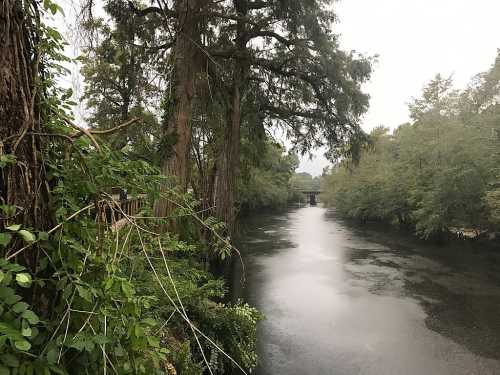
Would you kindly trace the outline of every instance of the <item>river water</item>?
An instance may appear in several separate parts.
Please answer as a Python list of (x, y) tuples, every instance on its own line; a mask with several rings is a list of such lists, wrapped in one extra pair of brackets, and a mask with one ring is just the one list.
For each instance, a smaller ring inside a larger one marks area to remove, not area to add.
[(320, 207), (305, 207), (292, 210), (284, 214), (260, 215), (246, 220), (240, 244), (246, 266), (244, 286), (240, 285), (239, 272), (235, 273), (233, 289), (235, 296), (243, 298), (263, 312), (266, 318), (258, 326), (258, 349), (260, 364), (254, 373), (260, 375), (367, 375), (500, 374), (500, 257), (494, 251), (435, 247), (381, 228), (357, 227), (342, 221), (333, 211)]

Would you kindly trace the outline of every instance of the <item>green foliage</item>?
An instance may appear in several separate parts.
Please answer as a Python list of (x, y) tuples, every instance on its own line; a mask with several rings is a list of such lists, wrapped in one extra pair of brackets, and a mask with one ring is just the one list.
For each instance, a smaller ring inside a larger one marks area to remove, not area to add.
[(415, 101), (410, 107), (414, 123), (402, 125), (391, 134), (385, 128), (375, 128), (371, 134), (371, 147), (365, 147), (359, 165), (353, 165), (348, 160), (343, 161), (327, 177), (327, 192), (324, 198), (344, 215), (365, 220), (371, 219), (388, 221), (400, 225), (411, 225), (421, 237), (438, 236), (446, 232), (464, 229), (473, 229), (479, 231), (498, 228), (498, 164), (500, 160), (498, 151), (499, 109), (497, 102), (500, 85), (498, 73), (500, 65), (498, 61), (490, 71), (482, 75), (479, 84), (476, 80), (466, 91), (460, 93), (452, 89), (451, 80), (437, 76), (424, 91), (423, 97)]
[(134, 124), (119, 132), (108, 135), (110, 145), (115, 149), (125, 149), (129, 155), (153, 162), (158, 160), (155, 154), (160, 135), (160, 128), (157, 118), (149, 108), (159, 97), (159, 89), (155, 74), (162, 67), (153, 53), (137, 43), (139, 39), (144, 46), (153, 42), (156, 38), (154, 24), (144, 24), (140, 19), (130, 16), (128, 2), (113, 0), (105, 3), (105, 10), (109, 19), (100, 18), (87, 20), (83, 25), (84, 29), (91, 34), (96, 41), (89, 42), (79, 60), (83, 63), (82, 74), (85, 79), (85, 90), (83, 98), (90, 113), (87, 120), (91, 127), (103, 130), (112, 128), (133, 118), (140, 118), (140, 124)]
[(250, 157), (249, 152), (243, 154), (242, 167), (242, 174), (239, 183), (238, 196), (239, 204), (243, 210), (253, 210), (259, 208), (277, 208), (286, 206), (290, 187), (289, 183), (294, 171), (298, 165), (298, 159), (296, 155), (285, 153), (284, 149), (280, 145), (270, 142), (266, 142), (260, 151), (258, 157), (254, 159)]
[[(104, 365), (121, 374), (163, 374), (166, 365), (182, 368), (188, 373), (200, 374), (206, 366), (202, 360), (200, 349), (179, 309), (180, 305), (193, 324), (199, 327), (230, 355), (248, 369), (255, 366), (255, 326), (258, 314), (247, 306), (227, 306), (213, 301), (222, 299), (226, 291), (222, 283), (204, 269), (204, 243), (187, 244), (168, 234), (159, 237), (154, 233), (159, 223), (146, 220), (115, 232), (101, 228), (106, 223), (93, 218), (100, 216), (98, 207), (86, 212), (68, 222), (66, 218), (90, 202), (112, 203), (106, 195), (114, 185), (126, 188), (132, 196), (141, 194), (144, 204), (141, 214), (152, 218), (152, 203), (159, 194), (159, 186), (163, 179), (156, 169), (141, 161), (130, 161), (123, 154), (106, 151), (102, 153), (90, 153), (82, 160), (76, 152), (75, 159), (63, 160), (50, 159), (56, 217), (61, 226), (49, 236), (45, 231), (36, 235), (18, 225), (10, 225), (2, 235), (4, 247), (16, 236), (27, 245), (36, 243), (37, 249), (45, 254), (32, 275), (23, 266), (2, 260), (0, 276), (1, 293), (0, 322), (1, 357), (6, 366), (22, 366), (55, 373), (63, 373), (70, 368), (72, 374), (101, 373)], [(201, 340), (206, 357), (218, 359), (210, 362), (214, 373), (223, 373), (223, 369), (232, 367), (232, 363), (207, 341)], [(182, 208), (175, 214), (193, 216), (194, 201), (176, 196)], [(34, 287), (41, 293), (34, 311), (30, 310)], [(158, 237), (165, 251), (168, 272), (158, 247)], [(217, 222), (207, 219), (203, 224), (210, 228), (216, 228)], [(28, 288), (30, 297), (24, 302), (22, 290)], [(38, 312), (44, 317), (43, 322), (38, 318)], [(227, 251), (227, 244), (219, 243)], [(170, 298), (178, 302), (176, 307)]]
[[(177, 369), (182, 373), (203, 374), (209, 365), (214, 373), (222, 373), (236, 365), (221, 353), (222, 349), (248, 370), (255, 366), (255, 326), (259, 315), (254, 309), (243, 305), (232, 306), (222, 303), (226, 290), (223, 282), (208, 272), (207, 255), (226, 256), (233, 250), (227, 239), (220, 235), (222, 224), (210, 218), (200, 218), (195, 213), (199, 205), (192, 197), (161, 189), (167, 177), (161, 175), (157, 168), (122, 151), (115, 151), (100, 138), (98, 147), (86, 137), (75, 137), (70, 125), (70, 93), (59, 89), (55, 83), (66, 59), (61, 53), (64, 46), (59, 34), (53, 29), (41, 25), (42, 60), (46, 69), (42, 86), (47, 96), (42, 105), (44, 131), (48, 133), (41, 156), (48, 178), (50, 215), (54, 226), (46, 231), (25, 227), (15, 221), (22, 207), (0, 205), (3, 224), (0, 235), (0, 374), (165, 374)], [(130, 197), (141, 201), (139, 212), (124, 214), (113, 196), (113, 188), (126, 189)], [(154, 204), (161, 197), (168, 199), (178, 207), (170, 218), (154, 218)], [(178, 218), (192, 231), (185, 241), (179, 235), (160, 230)], [(0, 168), (17, 164), (16, 159), (10, 155), (0, 155)], [(200, 227), (214, 234), (214, 244), (202, 237)], [(49, 0), (44, 5), (51, 13), (60, 9)], [(27, 262), (24, 254), (37, 254)], [(115, 221), (120, 218), (125, 221), (120, 225)]]
[(306, 202), (306, 196), (302, 193), (305, 191), (321, 191), (321, 177), (313, 177), (308, 173), (303, 172), (299, 173), (296, 173), (291, 177), (290, 182), (290, 186), (288, 200), (291, 202)]

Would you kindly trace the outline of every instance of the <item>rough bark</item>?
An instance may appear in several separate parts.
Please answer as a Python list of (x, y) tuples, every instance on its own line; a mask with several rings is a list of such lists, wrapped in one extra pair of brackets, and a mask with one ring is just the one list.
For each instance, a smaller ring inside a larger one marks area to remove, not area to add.
[(231, 106), (228, 112), (228, 119), (224, 137), (222, 149), (219, 155), (215, 191), (215, 211), (218, 218), (226, 223), (229, 232), (232, 231), (235, 219), (235, 198), (236, 182), (239, 166), (240, 137), (241, 115), (241, 90), (240, 83), (236, 81), (233, 84), (233, 93)]
[[(40, 230), (46, 229), (50, 223), (48, 204), (48, 188), (42, 156), (42, 139), (34, 134), (42, 132), (42, 121), (39, 106), (40, 89), (36, 85), (39, 69), (39, 58), (37, 50), (38, 35), (36, 3), (25, 4), (20, 0), (3, 0), (0, 6), (0, 156), (11, 155), (16, 159), (15, 164), (9, 164), (0, 170), (0, 203), (15, 206), (18, 213), (12, 217), (6, 217), (4, 212), (0, 213), (0, 222), (3, 227), (14, 223)], [(28, 266), (33, 266), (35, 262), (33, 253), (26, 253), (25, 260)], [(26, 7), (31, 6), (29, 15)]]
[[(236, 214), (235, 199), (237, 184), (237, 178), (239, 169), (240, 147), (240, 131), (242, 118), (241, 113), (242, 93), (245, 89), (247, 76), (249, 65), (244, 59), (236, 58), (234, 62), (231, 97), (227, 118), (227, 123), (221, 150), (218, 161), (216, 185), (215, 190), (215, 213), (218, 218), (226, 223), (229, 234), (233, 231)], [(245, 31), (245, 24), (242, 20), (237, 22), (237, 31), (236, 46), (240, 56), (246, 54), (246, 42), (244, 37)], [(242, 0), (235, 0), (234, 4), (239, 16), (243, 17), (247, 15), (246, 1)]]
[[(178, 15), (178, 28), (176, 34), (176, 40), (173, 50), (173, 56), (174, 62), (172, 103), (173, 109), (172, 114), (166, 123), (165, 136), (175, 141), (170, 152), (166, 153), (162, 165), (162, 174), (176, 178), (177, 188), (182, 192), (186, 192), (189, 181), (191, 132), (191, 117), (195, 83), (196, 75), (198, 71), (200, 54), (199, 45), (200, 36), (199, 25), (200, 0), (178, 0), (176, 6), (176, 11)], [(165, 217), (173, 208), (167, 201), (161, 200), (156, 207), (156, 215)]]

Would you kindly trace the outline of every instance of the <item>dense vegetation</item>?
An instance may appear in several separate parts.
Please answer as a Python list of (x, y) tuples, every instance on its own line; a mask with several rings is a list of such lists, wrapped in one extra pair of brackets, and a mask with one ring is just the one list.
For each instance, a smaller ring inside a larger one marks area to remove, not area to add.
[(438, 76), (424, 89), (422, 97), (409, 104), (412, 122), (402, 125), (392, 132), (383, 127), (375, 128), (370, 135), (371, 143), (363, 150), (359, 163), (344, 159), (326, 178), (327, 191), (324, 196), (340, 213), (353, 218), (382, 220), (414, 228), (421, 237), (441, 236), (450, 232), (457, 233), (498, 231), (500, 227), (500, 102), (500, 54), (490, 70), (475, 77), (467, 89), (460, 92), (453, 89), (451, 79)]
[[(286, 134), (299, 153), (316, 146), (327, 145), (331, 157), (349, 153), (349, 143), (360, 135), (358, 117), (367, 109), (368, 99), (359, 86), (370, 77), (370, 60), (341, 50), (331, 29), (335, 16), (327, 2), (311, 0), (305, 1), (155, 1), (150, 4), (133, 1), (109, 0), (101, 2), (83, 1), (80, 19), (84, 55), (78, 58), (85, 85), (83, 100), (86, 107), (86, 124), (76, 124), (71, 111), (76, 95), (59, 86), (70, 60), (64, 56), (65, 38), (49, 24), (53, 15), (62, 16), (61, 5), (54, 1), (3, 0), (0, 13), (0, 374), (214, 374), (249, 371), (256, 366), (255, 335), (259, 312), (245, 304), (225, 304), (225, 283), (212, 272), (220, 263), (237, 253), (229, 241), (237, 209), (283, 204), (297, 160), (295, 153), (287, 153), (268, 133), (274, 129)], [(115, 196), (126, 191), (130, 201)], [(124, 208), (135, 201), (134, 212)]]

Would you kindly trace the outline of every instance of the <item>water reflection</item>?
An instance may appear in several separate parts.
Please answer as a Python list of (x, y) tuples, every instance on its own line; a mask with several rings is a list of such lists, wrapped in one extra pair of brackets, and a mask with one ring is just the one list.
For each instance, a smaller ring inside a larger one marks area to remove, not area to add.
[(334, 213), (319, 207), (309, 207), (290, 211), (284, 215), (261, 215), (247, 222), (240, 245), (247, 268), (247, 285), (241, 289), (236, 275), (234, 285), (235, 295), (243, 297), (260, 308), (267, 317), (259, 326), (259, 349), (261, 364), (257, 371), (259, 375), (302, 374), (500, 374), (500, 281), (493, 265), (499, 265), (498, 255), (491, 253), (434, 248), (392, 233), (353, 227), (336, 218)]

